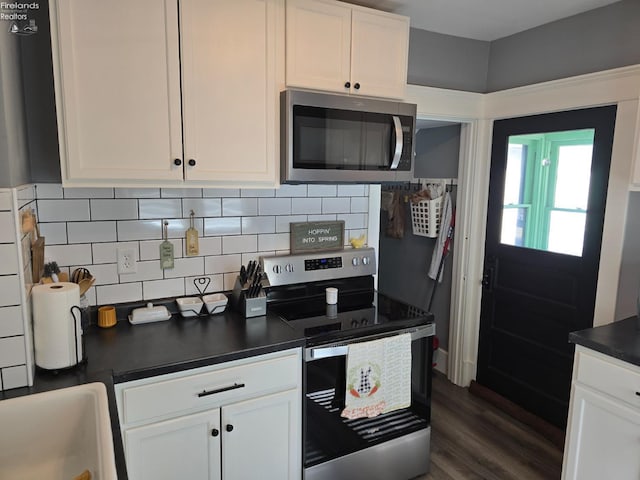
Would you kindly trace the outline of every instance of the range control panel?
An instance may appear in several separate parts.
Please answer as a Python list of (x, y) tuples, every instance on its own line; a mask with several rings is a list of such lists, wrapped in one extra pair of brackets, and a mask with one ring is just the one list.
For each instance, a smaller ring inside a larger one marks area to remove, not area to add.
[(376, 254), (374, 248), (362, 248), (360, 249), (349, 249), (338, 252), (328, 252), (281, 256), (261, 257), (260, 262), (263, 270), (267, 275), (270, 285), (274, 286), (317, 281), (322, 280), (353, 277), (376, 274)]

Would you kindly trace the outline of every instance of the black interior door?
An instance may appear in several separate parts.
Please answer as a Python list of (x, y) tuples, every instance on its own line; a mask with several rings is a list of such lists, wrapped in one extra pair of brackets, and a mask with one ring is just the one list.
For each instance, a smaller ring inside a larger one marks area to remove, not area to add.
[(477, 377), (478, 382), (546, 420), (562, 428), (566, 426), (574, 346), (568, 343), (568, 332), (592, 326), (609, 170), (616, 111), (615, 105), (579, 110), (501, 120), (494, 122), (491, 163)]

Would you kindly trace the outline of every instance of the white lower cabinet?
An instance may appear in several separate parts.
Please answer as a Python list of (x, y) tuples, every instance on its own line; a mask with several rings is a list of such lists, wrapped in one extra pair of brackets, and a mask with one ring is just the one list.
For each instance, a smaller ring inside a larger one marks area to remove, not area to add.
[(619, 480), (638, 480), (640, 476), (640, 392), (640, 372), (640, 368), (625, 362), (614, 359), (577, 346), (564, 457), (562, 478), (574, 480), (598, 480), (608, 478)]
[[(180, 478), (219, 480), (240, 480), (258, 478), (266, 480), (293, 480), (302, 478), (301, 417), (301, 352), (297, 349), (166, 375), (116, 385), (116, 394), (129, 480), (172, 480)], [(140, 402), (143, 398), (151, 408), (143, 409)]]

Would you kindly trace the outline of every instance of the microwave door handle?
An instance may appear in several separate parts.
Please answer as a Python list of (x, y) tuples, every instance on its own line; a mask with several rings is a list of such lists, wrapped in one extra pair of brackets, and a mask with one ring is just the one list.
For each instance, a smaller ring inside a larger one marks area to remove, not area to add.
[(390, 167), (390, 170), (397, 170), (401, 157), (403, 144), (403, 134), (401, 122), (399, 117), (394, 115), (392, 117), (395, 130), (395, 149), (394, 153)]

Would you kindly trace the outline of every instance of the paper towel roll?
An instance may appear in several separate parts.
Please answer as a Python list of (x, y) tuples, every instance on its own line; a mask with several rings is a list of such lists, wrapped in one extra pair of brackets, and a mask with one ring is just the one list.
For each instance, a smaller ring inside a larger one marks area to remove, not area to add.
[(75, 309), (75, 318), (70, 308), (80, 305), (79, 287), (76, 283), (60, 282), (33, 286), (32, 291), (32, 307), (34, 338), (35, 362), (37, 366), (46, 369), (59, 369), (74, 366), (82, 360), (82, 336), (80, 311)]

